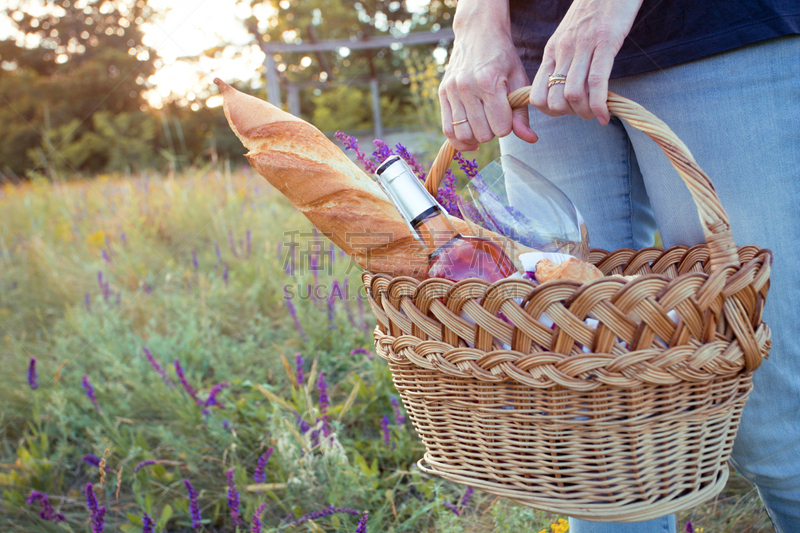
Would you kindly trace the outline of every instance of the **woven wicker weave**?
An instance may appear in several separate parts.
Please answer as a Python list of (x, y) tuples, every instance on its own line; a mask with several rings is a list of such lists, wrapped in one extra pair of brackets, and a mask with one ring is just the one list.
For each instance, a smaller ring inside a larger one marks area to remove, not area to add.
[[(395, 385), (427, 452), (419, 465), (424, 471), (541, 509), (597, 521), (641, 521), (691, 507), (718, 494), (726, 484), (728, 459), (744, 405), (752, 386), (751, 374), (768, 354), (770, 332), (760, 318), (769, 285), (771, 253), (751, 245), (736, 249), (725, 214), (708, 177), (698, 167), (687, 148), (660, 120), (630, 100), (609, 94), (609, 110), (649, 135), (663, 150), (691, 190), (706, 233), (706, 245), (591, 252), (590, 261), (606, 274), (641, 275), (631, 282), (619, 277), (602, 278), (584, 285), (562, 281), (537, 286), (524, 280), (506, 280), (491, 284), (476, 278), (455, 283), (440, 279), (418, 280), (364, 272), (363, 279), (378, 325), (374, 334), (377, 354), (389, 362)], [(455, 150), (445, 142), (425, 185), (435, 192)], [(512, 106), (526, 105), (529, 87), (508, 95)], [(537, 320), (545, 312), (556, 324), (552, 330)], [(600, 322), (595, 330), (583, 322), (588, 316)]]

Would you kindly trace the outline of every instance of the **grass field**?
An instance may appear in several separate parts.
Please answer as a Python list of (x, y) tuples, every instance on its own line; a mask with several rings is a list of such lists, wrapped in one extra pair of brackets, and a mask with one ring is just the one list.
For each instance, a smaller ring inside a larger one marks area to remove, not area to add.
[[(253, 515), (258, 515), (262, 531), (355, 531), (364, 511), (368, 511), (368, 532), (564, 532), (558, 517), (521, 507), (477, 491), (467, 498), (463, 487), (421, 474), (413, 465), (424, 452), (401, 408), (393, 403), (395, 393), (386, 363), (372, 356), (371, 333), (374, 323), (366, 304), (362, 312), (355, 294), (360, 285), (359, 271), (327, 243), (318, 273), (299, 267), (292, 276), (284, 261), (291, 237), (285, 232), (298, 231), (301, 252), (316, 245), (309, 223), (261, 178), (246, 168), (232, 172), (206, 167), (181, 176), (100, 177), (90, 181), (5, 186), (0, 197), (0, 357), (4, 377), (0, 389), (0, 521), (3, 531), (149, 531), (145, 516), (153, 518), (152, 531), (258, 531)], [(691, 520), (696, 531), (750, 533), (772, 531), (756, 493), (735, 473), (721, 497), (679, 516), (679, 531)], [(285, 285), (302, 296), (310, 283), (329, 289), (347, 289), (351, 299), (294, 298), (294, 317), (283, 298)], [(28, 504), (32, 491), (47, 495), (52, 512), (42, 511), (43, 498)], [(86, 496), (89, 483), (98, 503), (93, 513)], [(341, 508), (324, 517), (327, 506)]]

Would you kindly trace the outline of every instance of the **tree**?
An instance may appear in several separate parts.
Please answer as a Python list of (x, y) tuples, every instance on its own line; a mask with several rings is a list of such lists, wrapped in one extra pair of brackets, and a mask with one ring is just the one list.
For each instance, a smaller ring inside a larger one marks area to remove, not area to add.
[(34, 2), (27, 0), (19, 10), (4, 10), (16, 26), (16, 34), (0, 43), (0, 96), (5, 101), (0, 116), (6, 127), (0, 129), (0, 154), (9, 170), (21, 174), (35, 165), (55, 165), (57, 169), (96, 170), (104, 168), (109, 160), (109, 154), (103, 150), (106, 143), (95, 142), (104, 135), (96, 127), (104, 121), (94, 121), (94, 115), (103, 112), (129, 116), (121, 121), (142, 122), (141, 114), (147, 107), (143, 94), (146, 80), (154, 71), (155, 52), (143, 44), (141, 26), (154, 14), (144, 0), (55, 0), (44, 4), (44, 14), (34, 15), (30, 8)]

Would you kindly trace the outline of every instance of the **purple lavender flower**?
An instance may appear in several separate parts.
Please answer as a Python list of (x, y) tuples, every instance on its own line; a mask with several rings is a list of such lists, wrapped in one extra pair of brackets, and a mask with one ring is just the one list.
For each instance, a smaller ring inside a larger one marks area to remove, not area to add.
[(685, 529), (686, 531), (686, 533), (694, 533), (694, 529), (691, 520), (687, 521)]
[(273, 447), (269, 447), (265, 453), (261, 455), (257, 463), (256, 469), (254, 473), (254, 479), (255, 483), (266, 483), (266, 476), (265, 469), (268, 461), (270, 457), (273, 452)]
[(223, 427), (226, 431), (231, 429), (231, 427), (232, 427), (230, 422), (228, 419), (224, 419), (223, 422)]
[(204, 402), (204, 407), (209, 407), (215, 405), (219, 406), (220, 405), (216, 397), (219, 392), (224, 388), (228, 386), (228, 382), (223, 382), (214, 386), (209, 393), (209, 395), (205, 403)]
[(192, 519), (192, 525), (197, 531), (203, 526), (201, 522), (202, 518), (200, 513), (198, 499), (198, 493), (188, 480), (184, 479), (184, 482), (187, 489), (190, 501), (190, 512)]
[(100, 463), (101, 459), (95, 455), (93, 454), (87, 454), (82, 457), (83, 461), (91, 466), (98, 468), (100, 467)]
[(157, 523), (145, 512), (142, 519), (143, 527), (142, 533), (154, 533), (154, 527)]
[(105, 263), (111, 264), (112, 262), (110, 257), (106, 249), (102, 249), (101, 254), (102, 254), (102, 258), (107, 262)]
[(35, 502), (39, 502), (41, 506), (39, 514), (41, 518), (48, 521), (57, 522), (65, 521), (66, 520), (64, 515), (55, 511), (50, 502), (47, 494), (36, 491), (32, 491), (27, 501), (30, 506)]
[(38, 389), (38, 378), (37, 374), (36, 365), (37, 361), (35, 357), (31, 357), (29, 364), (27, 377), (29, 385), (32, 391)]
[(106, 507), (104, 506), (99, 506), (93, 487), (92, 483), (87, 483), (85, 490), (87, 505), (90, 511), (91, 519), (91, 529), (92, 533), (102, 533), (104, 528)]
[(460, 505), (461, 509), (467, 506), (472, 495), (474, 491), (473, 487), (468, 486), (463, 497), (462, 498)]
[(238, 258), (239, 256), (238, 252), (237, 252), (234, 239), (232, 230), (229, 230), (228, 233), (229, 245), (234, 256), (234, 257)]
[(163, 381), (171, 387), (174, 386), (173, 382), (167, 375), (165, 370), (161, 366), (147, 347), (143, 347), (143, 351), (148, 361), (151, 365), (158, 373), (161, 377)]
[(405, 421), (405, 416), (401, 413), (399, 402), (396, 396), (392, 395), (391, 398), (391, 403), (394, 409), (395, 419), (395, 425), (402, 425)]
[(331, 431), (329, 425), (329, 416), (327, 412), (329, 405), (329, 399), (327, 391), (327, 384), (324, 373), (320, 373), (317, 385), (319, 392), (319, 400), (320, 412), (322, 416), (323, 426), (322, 425), (323, 435), (326, 437), (330, 435)]
[[(338, 329), (335, 323), (335, 299), (332, 293), (327, 298), (327, 313), (329, 325), (328, 330)], [(338, 284), (338, 281), (334, 281), (334, 283)]]
[(199, 268), (199, 263), (197, 257), (196, 249), (192, 249), (192, 261), (193, 267), (195, 272), (197, 272)]
[(412, 154), (408, 150), (404, 145), (398, 143), (395, 147), (399, 156), (411, 167), (415, 174), (420, 180), (424, 181), (426, 177), (426, 172), (422, 166)]
[(234, 474), (234, 469), (228, 469), (226, 477), (228, 489), (227, 491), (228, 503), (234, 528), (235, 527), (243, 524), (240, 512), (240, 507), (239, 494), (235, 487)]
[(91, 313), (91, 298), (89, 293), (87, 292), (85, 295), (84, 301), (87, 311), (87, 312)]
[(376, 148), (377, 149), (373, 152), (373, 156), (375, 159), (377, 164), (379, 164), (386, 160), (389, 156), (393, 155), (393, 152), (389, 146), (382, 140), (378, 139), (374, 139), (373, 142)]
[(134, 474), (138, 472), (143, 467), (151, 465), (156, 464), (156, 460), (155, 460), (149, 459), (151, 460), (145, 460), (138, 463), (137, 463), (133, 469)]
[(364, 348), (356, 348), (350, 352), (350, 355), (357, 355), (359, 354), (370, 355), (370, 351)]
[(186, 378), (185, 373), (183, 369), (180, 364), (180, 361), (176, 359), (174, 362), (175, 371), (181, 383), (186, 391), (199, 407), (202, 403), (197, 396), (195, 391)]
[(102, 271), (99, 271), (97, 277), (99, 286), (102, 292), (103, 298), (107, 303), (110, 292), (110, 289), (108, 283), (104, 282), (104, 279)]
[(85, 394), (91, 401), (97, 411), (100, 411), (100, 409), (96, 398), (95, 391), (89, 380), (87, 375), (83, 375), (82, 381), (82, 385), (85, 390)]
[(229, 275), (228, 264), (226, 261), (224, 264), (223, 276), (222, 276), (226, 286), (228, 285), (228, 279)]
[(262, 526), (260, 517), (265, 510), (266, 506), (266, 502), (262, 502), (257, 509), (254, 515), (252, 520), (252, 524), (251, 533), (261, 533)]
[(296, 370), (296, 376), (298, 384), (302, 386), (305, 380), (304, 373), (304, 360), (301, 354), (299, 352), (295, 354)]
[(218, 260), (220, 260), (222, 259), (221, 252), (218, 242), (214, 241), (214, 245), (216, 254)]
[(296, 423), (297, 421), (299, 431), (303, 435), (308, 432), (311, 428), (310, 424), (307, 422), (302, 418), (301, 418), (299, 414), (295, 413)]
[(251, 230), (247, 228), (246, 235), (246, 255), (245, 259), (249, 259), (251, 251)]
[(384, 444), (388, 446), (391, 442), (391, 437), (389, 427), (390, 422), (388, 416), (383, 415), (381, 423), (381, 427)]
[(342, 142), (345, 147), (345, 149), (354, 151), (357, 159), (362, 165), (367, 173), (371, 175), (375, 173), (376, 167), (372, 161), (368, 160), (366, 154), (362, 152), (358, 144), (358, 140), (351, 136), (347, 135), (343, 132), (337, 131), (335, 134), (335, 138)]
[(437, 193), (437, 199), (442, 206), (451, 215), (462, 219), (457, 203), (458, 195), (455, 190), (456, 186), (456, 180), (454, 175), (450, 169), (448, 169), (445, 174), (442, 183)]
[(443, 502), (443, 505), (453, 512), (455, 514), (459, 517), (461, 513), (457, 506), (449, 502)]
[(306, 522), (339, 513), (349, 514), (359, 516), (363, 515), (360, 511), (353, 509), (329, 506), (327, 508), (317, 511), (312, 512), (302, 516), (296, 520), (293, 520), (286, 524), (288, 526), (296, 526)]
[(365, 510), (359, 522), (355, 533), (367, 533), (367, 531), (368, 511)]
[(479, 167), (475, 159), (467, 160), (460, 152), (456, 152), (454, 157), (459, 163), (460, 168), (463, 170), (467, 177), (471, 179), (475, 177), (478, 173), (478, 169)]
[(297, 316), (297, 312), (291, 297), (285, 299), (287, 307), (292, 318), (296, 329), (300, 335), (303, 341), (308, 341), (308, 338), (304, 330), (301, 325)]

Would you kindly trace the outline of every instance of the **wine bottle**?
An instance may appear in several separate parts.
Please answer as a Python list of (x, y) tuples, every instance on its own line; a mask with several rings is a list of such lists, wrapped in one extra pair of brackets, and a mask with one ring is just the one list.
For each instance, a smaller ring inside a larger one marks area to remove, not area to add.
[(471, 278), (478, 278), (493, 282), (506, 278), (517, 272), (513, 262), (504, 252), (501, 246), (489, 239), (461, 235), (448, 220), (445, 211), (428, 192), (406, 162), (397, 156), (390, 156), (376, 170), (377, 179), (409, 226), (414, 236), (418, 239), (428, 252), (427, 263), (423, 270), (427, 269), (427, 277), (440, 278), (456, 281)]

